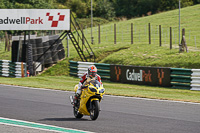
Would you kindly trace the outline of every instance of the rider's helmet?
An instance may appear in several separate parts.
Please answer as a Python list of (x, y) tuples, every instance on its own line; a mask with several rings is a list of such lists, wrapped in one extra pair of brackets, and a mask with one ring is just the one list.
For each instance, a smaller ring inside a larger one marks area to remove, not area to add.
[(88, 67), (88, 75), (92, 78), (94, 78), (96, 76), (97, 72), (97, 68), (93, 65), (92, 65)]

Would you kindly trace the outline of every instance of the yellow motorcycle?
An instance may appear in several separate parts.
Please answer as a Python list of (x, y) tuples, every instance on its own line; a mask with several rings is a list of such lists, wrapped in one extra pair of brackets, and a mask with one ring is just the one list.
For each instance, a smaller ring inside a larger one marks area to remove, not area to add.
[[(105, 92), (105, 90), (99, 81), (94, 79), (91, 79), (89, 82), (87, 79), (86, 83), (87, 82), (82, 88), (82, 92), (80, 98), (76, 101), (78, 102), (74, 102), (74, 97), (72, 96), (70, 96), (70, 100), (72, 105), (73, 105), (73, 111), (75, 118), (82, 118), (84, 114), (85, 115), (89, 115), (92, 120), (96, 120), (98, 118), (100, 109), (100, 105), (99, 105), (102, 99)], [(76, 94), (77, 88), (78, 90), (78, 85), (76, 85), (74, 89)]]

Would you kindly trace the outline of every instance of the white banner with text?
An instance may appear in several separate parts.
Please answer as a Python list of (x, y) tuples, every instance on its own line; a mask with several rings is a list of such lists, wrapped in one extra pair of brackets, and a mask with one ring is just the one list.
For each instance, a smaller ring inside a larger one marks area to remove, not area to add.
[(0, 9), (0, 30), (70, 30), (70, 10), (68, 9)]

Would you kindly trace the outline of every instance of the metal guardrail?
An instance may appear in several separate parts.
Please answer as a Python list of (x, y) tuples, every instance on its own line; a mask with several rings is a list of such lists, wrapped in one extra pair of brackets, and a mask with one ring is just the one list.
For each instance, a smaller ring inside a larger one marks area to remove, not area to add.
[(70, 65), (69, 64), (70, 71), (70, 75), (80, 77), (86, 72), (87, 72), (89, 66), (91, 65), (95, 65), (97, 67), (98, 71), (97, 73), (101, 76), (102, 79), (108, 79), (109, 81), (110, 77), (110, 64), (99, 63), (87, 62), (83, 62), (69, 61)]
[(16, 78), (27, 77), (27, 74), (26, 63), (20, 62), (13, 62), (6, 60), (0, 60), (0, 76), (7, 77), (14, 77)]
[(174, 68), (173, 68), (171, 68), (171, 84), (172, 88), (177, 89), (189, 89), (190, 91), (191, 87), (191, 76), (192, 72), (191, 69)]
[[(175, 68), (171, 68), (170, 76), (171, 78), (170, 84), (171, 82), (171, 88), (178, 89), (196, 90), (200, 90), (200, 69), (191, 69)], [(98, 63), (87, 62), (83, 62), (69, 61), (70, 65), (70, 75), (77, 76), (79, 77), (84, 74), (87, 70), (88, 66), (93, 65), (95, 65), (96, 66), (98, 70), (98, 74), (103, 78), (101, 79), (106, 79), (110, 80), (110, 64)]]
[(179, 89), (183, 89), (196, 90), (200, 90), (200, 69), (189, 69), (175, 68), (171, 68), (171, 82), (172, 88)]
[(191, 72), (192, 70), (191, 78), (192, 82), (191, 80), (191, 90), (200, 90), (200, 69), (192, 69)]

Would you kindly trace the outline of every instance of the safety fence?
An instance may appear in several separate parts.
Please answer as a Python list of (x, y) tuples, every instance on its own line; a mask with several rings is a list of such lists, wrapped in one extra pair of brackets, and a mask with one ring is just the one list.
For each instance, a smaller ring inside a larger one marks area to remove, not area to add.
[(34, 75), (38, 74), (38, 73), (43, 71), (45, 67), (47, 67), (51, 66), (61, 60), (65, 58), (65, 51), (62, 42), (59, 38), (59, 35), (46, 36), (42, 36), (38, 37), (35, 35), (29, 35), (31, 36), (25, 35), (27, 36), (12, 36), (12, 62), (23, 62), (27, 63), (28, 68), (27, 68), (29, 71), (31, 76)]
[[(158, 24), (146, 23), (135, 23), (129, 22), (125, 24), (124, 23), (120, 23), (107, 25), (95, 25), (93, 28), (93, 40), (94, 44), (108, 43), (109, 41), (109, 44), (119, 44), (123, 43), (130, 44), (154, 44), (160, 46), (160, 45), (167, 46), (167, 44), (170, 48), (170, 44), (172, 44), (174, 49), (178, 43), (178, 39), (179, 37), (178, 33), (178, 29), (176, 25), (166, 24), (162, 25)], [(185, 37), (186, 37), (188, 47), (189, 46), (191, 46), (198, 50), (200, 46), (198, 45), (200, 42), (200, 37), (197, 33), (199, 29), (193, 29), (193, 31), (189, 29), (185, 29), (186, 31)], [(83, 26), (84, 28), (84, 33), (86, 37), (87, 37), (89, 42), (91, 42), (91, 34), (90, 30), (87, 26)]]
[(114, 82), (128, 83), (133, 84), (146, 85), (157, 86), (170, 87), (176, 89), (198, 90), (200, 90), (200, 69), (192, 69), (174, 68), (154, 67), (137, 67), (133, 66), (113, 65), (100, 63), (84, 62), (69, 61), (70, 65), (70, 75), (76, 76), (79, 77), (84, 74), (87, 70), (88, 66), (92, 65), (96, 66), (98, 70), (98, 74), (103, 78), (101, 79), (107, 79)]
[(191, 80), (192, 78), (191, 85), (191, 90), (200, 90), (200, 69), (192, 69)]
[(192, 82), (191, 76), (192, 72), (191, 69), (187, 69), (175, 68), (171, 68), (171, 76), (170, 74), (171, 78), (171, 82), (172, 88), (177, 89), (191, 89), (191, 80)]
[(26, 63), (20, 62), (13, 62), (6, 60), (0, 60), (0, 76), (7, 77), (14, 77), (16, 78), (27, 77), (27, 74)]
[(200, 69), (187, 69), (175, 68), (171, 68), (171, 82), (172, 88), (179, 89), (183, 89), (196, 90), (200, 90)]
[(101, 75), (102, 80), (103, 79), (108, 79), (109, 81), (110, 77), (110, 66), (109, 64), (99, 63), (87, 62), (83, 62), (69, 61), (70, 65), (70, 75), (81, 77), (86, 71), (87, 73), (88, 68), (90, 65), (94, 65), (96, 66), (98, 70), (98, 74)]

